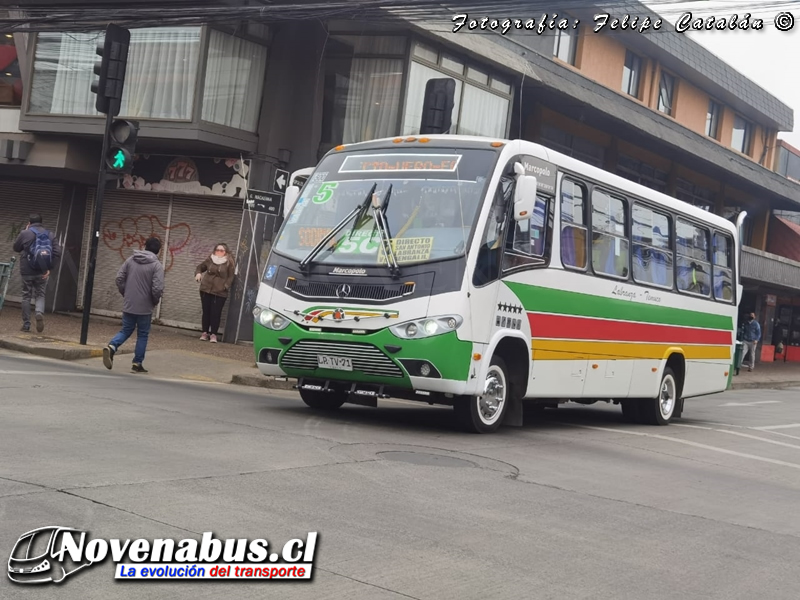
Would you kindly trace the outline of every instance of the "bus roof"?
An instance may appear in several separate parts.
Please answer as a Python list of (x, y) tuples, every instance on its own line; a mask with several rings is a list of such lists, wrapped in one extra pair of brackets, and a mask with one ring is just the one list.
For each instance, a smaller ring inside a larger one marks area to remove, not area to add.
[[(467, 148), (480, 148), (500, 150), (508, 144), (519, 143), (523, 152), (551, 163), (563, 170), (578, 174), (593, 181), (657, 204), (677, 213), (681, 213), (698, 221), (705, 222), (736, 235), (736, 226), (727, 219), (660, 192), (536, 143), (525, 140), (513, 140), (476, 136), (441, 134), (430, 135), (400, 136), (350, 144), (340, 147), (341, 150), (371, 150), (404, 147), (406, 143), (419, 147), (417, 140), (422, 139), (430, 140), (424, 144), (435, 147), (448, 146), (455, 146)], [(492, 142), (502, 144), (502, 147), (491, 147)], [(403, 140), (403, 147), (397, 140)]]

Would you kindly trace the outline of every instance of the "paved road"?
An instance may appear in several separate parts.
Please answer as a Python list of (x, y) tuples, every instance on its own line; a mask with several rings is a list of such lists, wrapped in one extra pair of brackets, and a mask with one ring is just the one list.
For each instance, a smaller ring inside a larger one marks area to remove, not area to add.
[(525, 426), (482, 437), (455, 431), (450, 410), (397, 402), (378, 409), (347, 407), (334, 416), (317, 416), (291, 394), (223, 385), (162, 381), (142, 376), (0, 353), (0, 565), (21, 533), (45, 525), (64, 525), (89, 530), (94, 538), (191, 538), (212, 530), (218, 538), (265, 538), (275, 545), (315, 530), (321, 533), (313, 582), (114, 582), (112, 562), (93, 566), (68, 578), (57, 590), (0, 582), (0, 598), (225, 598), (466, 599), (478, 598), (707, 599), (797, 598), (800, 582), (800, 390), (732, 392), (691, 401), (680, 424), (659, 428), (625, 424), (618, 408), (599, 406), (562, 408), (527, 417)]

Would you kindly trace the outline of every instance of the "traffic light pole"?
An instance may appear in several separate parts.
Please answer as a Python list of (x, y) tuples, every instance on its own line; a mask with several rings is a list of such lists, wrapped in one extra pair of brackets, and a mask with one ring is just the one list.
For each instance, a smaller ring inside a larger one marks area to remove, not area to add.
[(83, 316), (81, 330), (80, 345), (86, 345), (88, 337), (89, 319), (92, 301), (92, 296), (96, 262), (99, 240), (101, 224), (102, 207), (107, 178), (106, 157), (109, 146), (109, 132), (113, 117), (110, 110), (106, 117), (99, 173), (94, 206), (94, 216), (87, 276), (83, 298)]

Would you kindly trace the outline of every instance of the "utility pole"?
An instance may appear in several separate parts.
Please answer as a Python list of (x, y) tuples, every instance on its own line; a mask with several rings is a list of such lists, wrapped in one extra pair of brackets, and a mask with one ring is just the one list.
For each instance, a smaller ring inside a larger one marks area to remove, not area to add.
[[(86, 345), (87, 340), (97, 253), (101, 223), (102, 206), (108, 171), (110, 166), (113, 173), (120, 173), (132, 168), (132, 153), (124, 154), (118, 143), (112, 149), (114, 155), (109, 165), (109, 147), (120, 139), (110, 139), (110, 133), (116, 128), (112, 127), (112, 119), (119, 114), (125, 78), (130, 40), (130, 30), (109, 23), (107, 27), (104, 41), (98, 44), (96, 52), (102, 59), (94, 65), (94, 73), (99, 77), (91, 85), (91, 91), (97, 95), (96, 104), (97, 111), (106, 115), (102, 150), (95, 201), (95, 208), (86, 285), (83, 298), (83, 315), (80, 344)], [(135, 145), (138, 124), (123, 122), (133, 127), (132, 138)]]

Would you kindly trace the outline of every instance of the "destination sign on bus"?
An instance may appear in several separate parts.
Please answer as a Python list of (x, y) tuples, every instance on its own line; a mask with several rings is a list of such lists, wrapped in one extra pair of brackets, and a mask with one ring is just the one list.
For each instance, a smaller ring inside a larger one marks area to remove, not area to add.
[(455, 172), (461, 159), (461, 155), (425, 154), (372, 154), (368, 155), (356, 155), (346, 157), (339, 170), (340, 173), (377, 172)]

